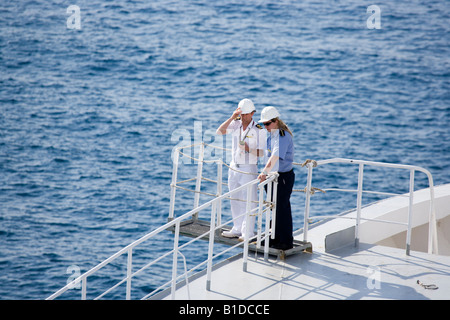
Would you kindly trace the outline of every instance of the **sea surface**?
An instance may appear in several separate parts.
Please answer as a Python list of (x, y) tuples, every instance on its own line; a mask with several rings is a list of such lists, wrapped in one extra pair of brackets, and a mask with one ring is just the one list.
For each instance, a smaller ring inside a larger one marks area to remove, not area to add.
[[(214, 135), (215, 129), (230, 116), (242, 98), (251, 98), (257, 106), (256, 120), (264, 106), (275, 105), (294, 134), (296, 162), (339, 157), (418, 165), (431, 171), (436, 185), (450, 183), (450, 19), (447, 0), (362, 1), (224, 0), (207, 1), (119, 0), (113, 1), (3, 0), (0, 5), (0, 299), (43, 299), (65, 285), (70, 276), (86, 271), (135, 240), (167, 222), (174, 147), (202, 141), (224, 147), (228, 144)], [(393, 192), (407, 192), (409, 173), (367, 169), (365, 188)], [(330, 165), (312, 179), (315, 187), (354, 187), (358, 181), (356, 167)], [(312, 197), (312, 214), (318, 216), (349, 209), (355, 206), (355, 196), (329, 194)], [(132, 298), (139, 298), (159, 286), (170, 273), (171, 261), (155, 267), (133, 283)], [(126, 256), (98, 275), (88, 278), (88, 299), (94, 296), (125, 275)], [(135, 252), (136, 267), (172, 247), (172, 233), (168, 232)], [(294, 193), (292, 200), (295, 228), (303, 225), (304, 193)], [(186, 212), (193, 206), (193, 193), (177, 191), (176, 215)], [(179, 180), (195, 177), (197, 164), (188, 157), (181, 165)], [(206, 257), (206, 247), (201, 245), (184, 253), (190, 264), (195, 264)], [(306, 184), (306, 170), (298, 166), (295, 189), (303, 189)], [(215, 178), (215, 165), (205, 164), (204, 177)], [(416, 174), (416, 188), (428, 187), (425, 175)], [(79, 299), (81, 290), (74, 288), (63, 298)], [(106, 299), (124, 299), (124, 286)], [(367, 10), (370, 5), (378, 5), (379, 14)], [(226, 157), (226, 152), (218, 151), (213, 156)], [(68, 10), (71, 5), (77, 5), (80, 12)], [(379, 199), (372, 196), (365, 203)]]

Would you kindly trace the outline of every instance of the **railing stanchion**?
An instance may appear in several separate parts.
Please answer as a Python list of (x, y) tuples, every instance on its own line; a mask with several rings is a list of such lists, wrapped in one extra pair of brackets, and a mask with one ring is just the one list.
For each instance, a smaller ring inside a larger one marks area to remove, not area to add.
[(85, 277), (83, 277), (82, 282), (81, 299), (82, 300), (86, 300), (87, 286), (87, 276)]
[[(201, 183), (203, 171), (203, 167), (204, 149), (204, 143), (202, 142), (199, 147), (199, 158), (197, 172), (195, 189), (194, 200), (194, 209), (198, 207), (200, 198)], [(199, 219), (198, 218), (198, 211), (194, 213), (193, 218), (195, 220)]]
[(247, 273), (247, 262), (248, 258), (249, 240), (251, 232), (251, 231), (250, 222), (251, 207), (252, 195), (252, 185), (249, 185), (246, 190), (247, 194), (246, 204), (245, 223), (245, 234), (241, 234), (244, 239), (244, 243), (243, 262), (243, 271)]
[[(223, 165), (221, 159), (217, 160), (217, 197), (220, 197), (222, 194), (222, 178), (223, 174), (222, 171)], [(217, 208), (217, 224), (218, 226), (222, 224), (221, 220), (222, 216), (222, 202), (220, 199)]]
[(359, 247), (359, 231), (361, 215), (362, 200), (363, 186), (363, 178), (364, 164), (360, 163), (359, 165), (358, 178), (357, 200), (357, 215), (355, 227), (355, 247)]
[[(270, 224), (269, 228), (272, 230), (270, 239), (274, 239), (274, 233), (273, 224), (273, 220), (272, 222), (273, 217), (271, 216), (272, 212), (272, 183), (268, 183), (266, 185), (267, 187), (267, 191), (266, 200), (269, 205), (268, 211), (270, 216), (268, 222), (266, 222)], [(268, 241), (270, 240), (268, 239), (267, 239)]]
[(171, 297), (173, 301), (175, 299), (176, 289), (177, 268), (178, 256), (178, 244), (179, 240), (180, 224), (180, 220), (178, 220), (175, 226), (174, 243), (173, 255), (172, 268), (172, 278)]
[(263, 216), (262, 218), (263, 206), (263, 188), (264, 187), (260, 186), (258, 187), (259, 191), (258, 196), (259, 194), (258, 201), (258, 210), (257, 219), (258, 217), (257, 224), (257, 249), (260, 249), (261, 247), (262, 226), (262, 224)]
[(439, 254), (438, 251), (437, 227), (436, 215), (434, 203), (435, 196), (434, 191), (434, 186), (433, 179), (430, 173), (427, 173), (427, 175), (429, 180), (430, 190), (430, 195), (429, 228), (428, 249), (428, 253), (430, 254), (434, 253), (435, 254)]
[(306, 197), (305, 202), (304, 226), (303, 229), (303, 241), (307, 243), (308, 235), (309, 220), (310, 208), (311, 188), (312, 182), (312, 173), (313, 167), (311, 163), (308, 163), (307, 166), (308, 169), (307, 182), (305, 194)]
[(131, 287), (132, 269), (132, 249), (131, 247), (128, 251), (127, 266), (127, 272), (126, 291), (126, 300), (131, 300)]
[(216, 202), (215, 200), (212, 204), (211, 216), (210, 225), (209, 239), (208, 256), (207, 269), (207, 273), (206, 290), (210, 291), (211, 289), (211, 274), (212, 270), (214, 245), (215, 230), (214, 223), (216, 219)]
[(178, 170), (179, 154), (179, 149), (175, 149), (174, 153), (173, 164), (173, 169), (171, 187), (170, 199), (169, 214), (169, 218), (168, 216), (169, 221), (173, 220), (174, 216), (175, 197), (176, 193), (177, 174)]
[(410, 255), (411, 234), (412, 222), (413, 205), (414, 185), (414, 180), (415, 170), (411, 168), (410, 173), (410, 186), (409, 184), (410, 192), (409, 197), (408, 216), (407, 227), (406, 246), (406, 255)]
[(278, 176), (276, 176), (273, 181), (269, 184), (272, 185), (272, 194), (273, 192), (272, 201), (272, 205), (273, 203), (272, 210), (272, 239), (275, 239), (276, 222), (277, 208), (277, 182)]
[[(270, 203), (268, 203), (268, 205), (266, 209), (265, 220), (264, 244), (264, 261), (268, 261), (269, 246), (270, 236)], [(259, 203), (260, 201), (260, 208), (263, 208), (263, 202), (264, 198), (263, 191), (264, 186), (260, 184), (259, 191), (260, 189), (259, 199), (260, 197)], [(262, 216), (262, 210), (261, 212), (261, 218)]]

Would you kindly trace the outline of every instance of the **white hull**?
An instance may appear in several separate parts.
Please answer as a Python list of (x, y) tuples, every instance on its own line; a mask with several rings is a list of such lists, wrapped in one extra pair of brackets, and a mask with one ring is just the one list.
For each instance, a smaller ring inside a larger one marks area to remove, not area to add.
[[(321, 222), (311, 229), (310, 238), (315, 237), (315, 249), (325, 246), (326, 251), (330, 251), (353, 242), (354, 236), (354, 220), (342, 219)], [(405, 226), (380, 222), (362, 220), (360, 228), (360, 243), (375, 244), (397, 248), (405, 249), (406, 237)], [(411, 250), (424, 252), (428, 252), (428, 242), (430, 195), (429, 189), (422, 189), (414, 193), (414, 202), (412, 220)], [(434, 187), (435, 197), (435, 208), (436, 216), (439, 254), (450, 256), (450, 184)], [(362, 208), (361, 216), (365, 218), (401, 222), (406, 221), (408, 213), (408, 198), (402, 197), (392, 197)], [(355, 217), (357, 212), (353, 211), (343, 215), (345, 217)], [(325, 243), (319, 239), (324, 238)]]

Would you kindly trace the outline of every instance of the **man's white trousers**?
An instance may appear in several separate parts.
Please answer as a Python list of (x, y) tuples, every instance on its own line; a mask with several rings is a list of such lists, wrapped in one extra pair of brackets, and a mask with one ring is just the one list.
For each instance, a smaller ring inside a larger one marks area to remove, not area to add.
[[(231, 195), (231, 198), (244, 200), (245, 201), (234, 200), (230, 200), (233, 223), (232, 233), (246, 237), (247, 233), (246, 219), (245, 212), (246, 212), (247, 188)], [(245, 174), (229, 169), (228, 178), (228, 186), (230, 191), (235, 189), (257, 178), (258, 168), (257, 170), (257, 165), (239, 165), (239, 167), (232, 163), (231, 168), (246, 172), (254, 174)], [(253, 212), (253, 215), (250, 216), (248, 234), (250, 237), (254, 235), (255, 219), (254, 214), (257, 212)], [(257, 183), (251, 187), (252, 193), (252, 201), (257, 201)], [(251, 202), (251, 209), (257, 208), (257, 202)]]

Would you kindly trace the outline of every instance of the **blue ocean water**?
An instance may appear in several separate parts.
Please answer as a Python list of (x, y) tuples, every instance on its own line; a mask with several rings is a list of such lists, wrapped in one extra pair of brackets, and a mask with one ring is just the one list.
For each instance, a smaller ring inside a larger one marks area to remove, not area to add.
[[(202, 132), (212, 131), (231, 114), (241, 98), (251, 98), (259, 111), (268, 104), (276, 106), (294, 133), (297, 161), (342, 157), (418, 165), (430, 170), (437, 184), (450, 183), (450, 59), (449, 12), (445, 1), (431, 0), (363, 2), (268, 0), (167, 1), (121, 0), (116, 1), (6, 0), (0, 7), (0, 299), (43, 299), (67, 283), (71, 265), (84, 272), (128, 244), (167, 221), (172, 164), (171, 151), (180, 141), (180, 132), (189, 133), (193, 144), (195, 123), (201, 123)], [(379, 172), (364, 182), (366, 186), (393, 187), (406, 191), (408, 175)], [(326, 181), (333, 186), (355, 184), (354, 174), (334, 167), (324, 176), (313, 181), (319, 186)], [(319, 203), (312, 209), (318, 215), (346, 209), (350, 202), (332, 195), (323, 205)], [(163, 265), (138, 283), (135, 295), (144, 294), (156, 286), (165, 269)], [(144, 258), (171, 246), (169, 235), (140, 250)], [(381, 29), (369, 29), (367, 7), (374, 4), (380, 7)], [(120, 266), (116, 264), (89, 282), (110, 282), (113, 276), (124, 274)], [(67, 28), (72, 13), (65, 11), (71, 4), (80, 7), (80, 29)], [(293, 198), (295, 227), (302, 224), (303, 199)], [(180, 194), (179, 214), (191, 205), (192, 194)], [(304, 188), (306, 173), (299, 168), (295, 188)], [(195, 174), (196, 165), (183, 164), (183, 175)], [(427, 186), (424, 177), (417, 176), (417, 188)], [(67, 298), (79, 297), (79, 290), (71, 290)]]

